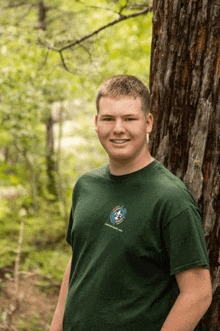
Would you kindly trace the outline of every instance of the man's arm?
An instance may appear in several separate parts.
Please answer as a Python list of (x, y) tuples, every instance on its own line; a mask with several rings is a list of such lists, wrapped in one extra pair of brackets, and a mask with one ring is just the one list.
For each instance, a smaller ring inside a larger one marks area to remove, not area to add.
[(63, 319), (65, 307), (66, 299), (68, 291), (69, 284), (69, 280), (71, 265), (71, 259), (66, 268), (66, 269), (61, 286), (60, 290), (59, 297), (57, 305), (53, 318), (51, 326), (50, 331), (63, 331)]
[(212, 292), (210, 276), (209, 270), (203, 267), (197, 267), (176, 274), (176, 279), (179, 287), (180, 293), (178, 297), (166, 319), (162, 327), (161, 331), (193, 331), (196, 326), (200, 320), (207, 310), (211, 303), (212, 297)]

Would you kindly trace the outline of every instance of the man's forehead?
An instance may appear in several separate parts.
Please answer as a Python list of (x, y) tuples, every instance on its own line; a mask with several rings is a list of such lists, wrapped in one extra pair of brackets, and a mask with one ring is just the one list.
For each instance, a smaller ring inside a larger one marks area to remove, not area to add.
[(114, 95), (110, 96), (112, 95), (105, 95), (107, 96), (103, 96), (100, 98), (100, 102), (104, 100), (111, 100), (112, 102), (116, 102), (120, 100), (128, 101), (135, 100), (139, 100), (140, 102), (140, 98), (139, 97), (135, 97), (130, 95), (121, 95), (117, 96), (116, 94), (116, 96)]
[(141, 102), (139, 98), (136, 98), (128, 96), (122, 96), (118, 97), (102, 97), (100, 100), (100, 110), (104, 111), (106, 109), (110, 109), (108, 110), (115, 109), (121, 109), (124, 107), (129, 109), (129, 108), (134, 110), (137, 109), (141, 108)]

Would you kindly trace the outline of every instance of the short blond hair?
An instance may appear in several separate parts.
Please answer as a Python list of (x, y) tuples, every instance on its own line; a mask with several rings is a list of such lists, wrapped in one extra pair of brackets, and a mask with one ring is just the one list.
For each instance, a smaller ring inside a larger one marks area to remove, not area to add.
[(116, 75), (103, 82), (99, 88), (96, 99), (96, 103), (97, 113), (100, 109), (100, 98), (105, 97), (116, 98), (122, 96), (130, 96), (134, 98), (140, 98), (142, 110), (146, 115), (150, 110), (150, 93), (148, 88), (141, 80), (134, 76), (130, 75)]

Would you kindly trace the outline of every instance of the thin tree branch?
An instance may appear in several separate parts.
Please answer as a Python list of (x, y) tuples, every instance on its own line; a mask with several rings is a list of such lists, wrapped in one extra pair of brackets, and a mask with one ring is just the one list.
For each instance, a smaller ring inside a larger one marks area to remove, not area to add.
[[(80, 39), (74, 41), (60, 48), (57, 48), (53, 46), (49, 46), (47, 45), (48, 48), (58, 52), (61, 54), (65, 50), (80, 44), (86, 40), (96, 35), (105, 29), (106, 29), (125, 20), (149, 13), (150, 12), (154, 9), (153, 8), (152, 6), (148, 6), (147, 8), (141, 11), (139, 11), (135, 13), (127, 15), (119, 15), (121, 16), (117, 19), (103, 26), (89, 34), (85, 36)], [(40, 40), (39, 41), (45, 46), (46, 46), (45, 43)], [(61, 58), (62, 62), (63, 62), (62, 56)]]
[(79, 46), (85, 50), (85, 51), (88, 55), (91, 63), (92, 63), (92, 55), (89, 50), (85, 45), (81, 44)]
[(71, 73), (72, 73), (67, 66), (65, 62), (65, 60), (63, 56), (62, 51), (59, 51), (60, 56), (62, 64), (66, 71), (70, 72)]
[(80, 2), (82, 3), (87, 7), (85, 8), (97, 9), (95, 10), (99, 9), (111, 12), (111, 13), (118, 14), (118, 13), (117, 11), (110, 8), (108, 8), (103, 6), (89, 5), (84, 4), (86, 3)]
[(18, 244), (18, 248), (16, 257), (14, 273), (15, 283), (15, 296), (17, 308), (19, 308), (20, 301), (19, 294), (19, 267), (21, 254), (22, 248), (22, 244), (24, 236), (24, 222), (22, 219), (20, 226), (20, 230)]
[(126, 1), (125, 5), (120, 8), (119, 14), (122, 18), (124, 15), (122, 13), (123, 10), (128, 7), (128, 4), (129, 0), (126, 0)]
[(45, 65), (47, 61), (49, 53), (49, 49), (47, 49), (47, 51), (45, 55), (42, 64), (41, 62), (41, 66), (40, 64), (38, 70), (41, 70)]
[(149, 5), (149, 3), (147, 4), (145, 3), (141, 4), (135, 3), (137, 4), (133, 4), (127, 5), (128, 10), (129, 9), (137, 9), (135, 10), (139, 9), (142, 9), (146, 7), (146, 5)]
[(28, 5), (27, 4), (24, 0), (23, 2), (17, 3), (8, 3), (6, 6), (2, 7), (7, 9), (10, 8), (16, 8), (24, 5)]

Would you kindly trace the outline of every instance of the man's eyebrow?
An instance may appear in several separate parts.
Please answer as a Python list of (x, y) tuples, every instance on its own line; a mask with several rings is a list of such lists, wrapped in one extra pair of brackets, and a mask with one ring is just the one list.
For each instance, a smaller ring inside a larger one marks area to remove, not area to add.
[(101, 119), (103, 117), (107, 117), (111, 118), (115, 116), (108, 114), (100, 114)]
[[(134, 117), (138, 116), (138, 114), (132, 113), (127, 113), (129, 114), (125, 114), (121, 117)], [(105, 114), (100, 114), (100, 117), (115, 117), (115, 115)]]

